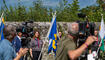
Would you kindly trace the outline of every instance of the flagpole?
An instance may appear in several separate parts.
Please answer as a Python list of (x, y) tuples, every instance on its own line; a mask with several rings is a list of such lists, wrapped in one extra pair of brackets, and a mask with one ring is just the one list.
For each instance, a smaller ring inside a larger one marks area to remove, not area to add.
[[(43, 43), (42, 48), (42, 49), (38, 58), (38, 60), (40, 60), (44, 47), (45, 43)], [(45, 37), (44, 40), (45, 42)]]
[[(48, 38), (50, 32), (54, 22), (56, 17), (56, 11), (55, 11), (52, 16), (53, 16), (52, 23), (51, 21), (51, 26), (48, 33), (47, 38)], [(53, 51), (51, 51), (51, 54), (48, 54), (54, 56), (53, 53)], [(48, 60), (48, 58), (46, 59)]]
[(96, 58), (98, 58), (98, 53), (102, 43), (102, 39), (97, 50), (97, 54)]
[(4, 11), (1, 16), (1, 19), (3, 17), (4, 13)]
[[(52, 16), (54, 17), (52, 18), (52, 23), (50, 24), (50, 27), (46, 37), (45, 37), (46, 40), (48, 40), (48, 36), (49, 36), (50, 30), (51, 30), (53, 22), (53, 24), (56, 16), (56, 12), (54, 13), (54, 16), (52, 12)], [(41, 56), (45, 46), (45, 44), (46, 42), (43, 43), (42, 49), (38, 58), (38, 60), (40, 60)], [(45, 40), (44, 40), (45, 41)], [(47, 60), (48, 60), (48, 59)]]
[[(1, 28), (1, 34), (0, 32), (2, 38), (2, 30), (3, 26), (2, 28), (3, 24), (2, 23)], [(2, 18), (4, 14), (4, 11), (1, 16), (1, 24), (2, 22)], [(0, 37), (0, 39), (1, 39), (1, 38)]]
[[(54, 22), (56, 15), (56, 11), (54, 15), (51, 16), (53, 16), (52, 21), (50, 25), (49, 31), (48, 32), (46, 38), (48, 38), (50, 31), (52, 27), (52, 25)], [(52, 14), (53, 14), (53, 13), (52, 12)]]
[[(52, 27), (52, 23), (53, 24), (56, 17), (56, 10), (55, 13), (52, 13), (53, 19), (52, 17), (52, 22), (50, 23), (50, 27), (46, 37), (47, 41), (48, 39), (48, 37), (50, 33)], [(48, 58), (46, 59), (48, 60)], [(50, 41), (48, 41), (48, 42), (49, 42)], [(48, 45), (49, 45), (49, 44), (48, 43)]]
[(1, 39), (2, 37), (2, 29), (3, 23), (1, 26)]
[[(102, 44), (102, 37), (99, 45), (99, 46), (97, 50), (97, 53), (96, 58), (98, 58), (98, 53), (100, 48)], [(103, 14), (101, 14), (102, 18), (103, 21)], [(101, 28), (102, 28), (102, 27), (101, 26)]]

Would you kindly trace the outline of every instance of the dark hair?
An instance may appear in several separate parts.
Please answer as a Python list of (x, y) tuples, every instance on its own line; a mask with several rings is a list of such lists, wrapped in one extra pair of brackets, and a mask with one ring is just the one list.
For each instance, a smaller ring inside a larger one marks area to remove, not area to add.
[(4, 28), (3, 32), (4, 34), (4, 38), (10, 40), (11, 42), (16, 34), (15, 28), (11, 25), (5, 25)]

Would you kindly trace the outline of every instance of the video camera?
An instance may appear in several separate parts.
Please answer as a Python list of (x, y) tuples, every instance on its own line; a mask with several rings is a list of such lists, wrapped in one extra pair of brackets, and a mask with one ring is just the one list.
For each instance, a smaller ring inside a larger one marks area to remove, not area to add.
[[(95, 23), (87, 21), (89, 20), (87, 18), (86, 21), (82, 22), (79, 21), (78, 24), (79, 22), (79, 33), (77, 34), (79, 34), (77, 43), (77, 47), (80, 47), (84, 42), (85, 44), (85, 42), (88, 37), (89, 36), (93, 36), (94, 34), (95, 27)], [(80, 60), (84, 60), (88, 57), (86, 56), (90, 53), (88, 52), (89, 50), (89, 49), (85, 49), (87, 50), (79, 57)], [(87, 16), (85, 14), (79, 13), (78, 16), (79, 18), (83, 18), (83, 19)]]
[[(94, 35), (94, 31), (95, 25), (93, 22), (89, 22), (87, 18), (87, 20), (83, 22), (78, 22), (79, 24), (79, 46), (80, 46), (84, 43), (88, 36)], [(81, 18), (85, 18), (87, 16), (84, 14), (80, 13), (77, 15)]]
[(21, 42), (23, 49), (25, 47), (29, 48), (29, 42), (31, 41), (31, 37), (33, 37), (33, 27), (27, 24), (32, 24), (34, 22), (30, 20), (31, 21), (27, 21), (21, 24), (23, 25), (19, 27), (15, 30), (18, 32), (19, 31), (22, 33)]

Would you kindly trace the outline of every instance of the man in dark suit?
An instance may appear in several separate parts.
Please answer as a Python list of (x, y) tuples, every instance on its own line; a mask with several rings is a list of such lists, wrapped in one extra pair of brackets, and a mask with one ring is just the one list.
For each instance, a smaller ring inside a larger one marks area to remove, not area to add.
[[(17, 35), (13, 40), (12, 43), (14, 47), (17, 54), (18, 54), (21, 47), (22, 47), (21, 42), (22, 33), (19, 31), (18, 30)], [(19, 60), (23, 60), (23, 56), (22, 58)]]
[(18, 32), (17, 35), (12, 42), (13, 45), (15, 49), (16, 53), (18, 53), (21, 47), (21, 39), (22, 33), (20, 32)]

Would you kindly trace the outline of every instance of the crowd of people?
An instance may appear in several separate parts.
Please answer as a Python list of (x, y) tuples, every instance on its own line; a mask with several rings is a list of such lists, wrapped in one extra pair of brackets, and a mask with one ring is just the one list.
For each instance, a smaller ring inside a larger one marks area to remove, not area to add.
[[(16, 32), (16, 31), (13, 26), (9, 25), (7, 26), (5, 26), (4, 31), (4, 35), (5, 39), (1, 41), (0, 42), (0, 60), (22, 60), (25, 58), (23, 56), (29, 51), (32, 58), (32, 60), (38, 60), (38, 58), (40, 54), (42, 48), (43, 42), (40, 38), (40, 33), (37, 31), (34, 32), (34, 35), (32, 39), (31, 40), (30, 44), (30, 48), (22, 48), (21, 38), (22, 36), (22, 32), (20, 31)], [(41, 58), (39, 59), (41, 60)]]
[[(6, 25), (3, 31), (5, 40), (0, 41), (0, 60), (23, 60), (24, 57), (23, 56), (29, 51), (32, 58), (32, 60), (38, 60), (39, 55), (40, 55), (43, 43), (43, 41), (40, 37), (40, 32), (38, 31), (34, 31), (34, 35), (31, 39), (30, 46), (30, 48), (22, 48), (21, 40), (22, 34), (22, 32), (18, 31), (20, 32), (16, 32), (16, 30), (12, 27), (14, 26), (8, 25), (7, 27)], [(88, 46), (94, 43), (96, 49), (98, 47), (98, 41), (99, 43), (98, 38), (99, 40), (98, 35), (98, 30), (96, 30), (94, 31), (95, 35), (96, 36), (89, 36), (86, 40), (84, 44), (82, 44), (78, 49), (76, 46), (75, 41), (77, 40), (76, 36), (77, 38), (78, 30), (79, 28), (78, 23), (73, 23), (69, 26), (68, 30), (68, 34), (64, 37), (66, 38), (62, 38), (62, 33), (63, 32), (59, 31), (59, 40), (57, 46), (56, 56), (55, 60), (75, 60), (84, 52), (87, 47), (88, 49)], [(89, 50), (89, 54), (90, 53), (94, 50), (96, 50), (93, 48)], [(42, 56), (41, 57), (39, 60), (41, 60)]]

